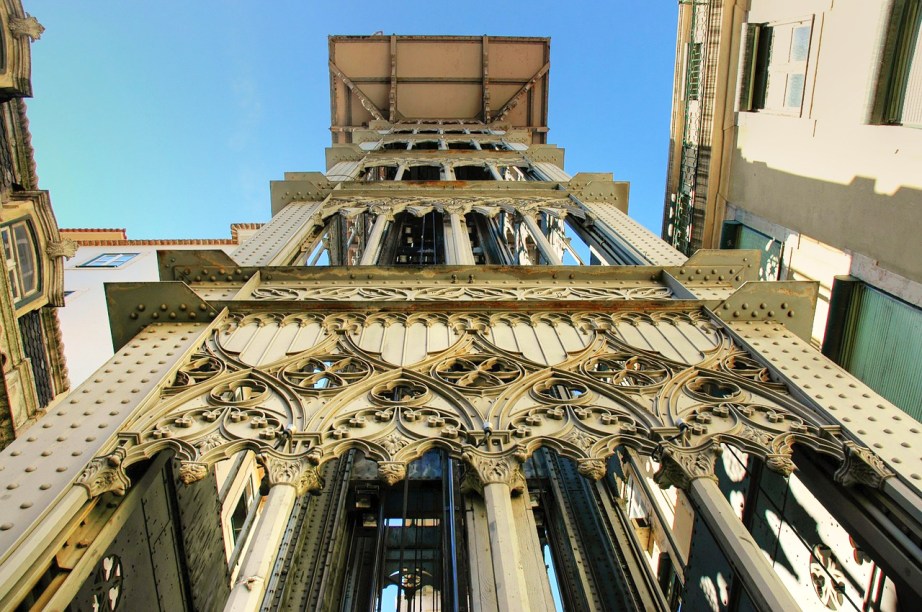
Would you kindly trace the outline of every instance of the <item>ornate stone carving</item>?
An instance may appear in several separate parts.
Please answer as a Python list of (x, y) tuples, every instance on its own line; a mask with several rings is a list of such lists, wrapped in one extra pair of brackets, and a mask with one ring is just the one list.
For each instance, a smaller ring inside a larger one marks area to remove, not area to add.
[(600, 459), (578, 459), (578, 472), (583, 476), (597, 481), (602, 479), (607, 474), (607, 466), (605, 461)]
[(33, 15), (25, 14), (24, 18), (14, 17), (9, 18), (9, 30), (14, 36), (21, 37), (27, 36), (33, 41), (39, 40), (45, 29)]
[(464, 481), (462, 485), (462, 491), (476, 491), (482, 495), (484, 486), (492, 484), (506, 484), (513, 495), (518, 495), (526, 490), (525, 478), (521, 471), (521, 463), (515, 454), (504, 456), (490, 456), (468, 451), (461, 456), (469, 468), (466, 472)]
[(388, 452), (392, 457), (403, 448), (407, 446), (410, 442), (406, 437), (395, 431), (377, 442), (378, 444)]
[(663, 447), (659, 455), (660, 467), (654, 476), (654, 480), (663, 490), (673, 485), (685, 491), (695, 478), (710, 478), (716, 482), (717, 478), (714, 473), (715, 460), (720, 454), (720, 449), (717, 445), (703, 448), (697, 449), (685, 449), (673, 447)]
[(389, 485), (393, 485), (405, 479), (407, 470), (407, 464), (404, 462), (387, 462), (383, 461), (378, 463), (379, 475), (384, 482)]
[(881, 488), (885, 480), (894, 475), (879, 456), (870, 449), (859, 445), (851, 441), (845, 441), (843, 445), (845, 453), (844, 461), (834, 475), (836, 481), (845, 486), (850, 486), (854, 484), (862, 484), (874, 488)]
[(182, 462), (180, 466), (179, 475), (180, 480), (185, 484), (188, 485), (203, 479), (208, 475), (208, 467), (206, 464), (195, 462)]
[(298, 494), (302, 496), (305, 492), (317, 493), (321, 491), (323, 484), (317, 469), (308, 457), (283, 457), (268, 453), (261, 453), (258, 457), (260, 462), (264, 465), (270, 486), (283, 485), (294, 486)]
[(79, 247), (77, 243), (73, 240), (68, 238), (64, 238), (60, 241), (56, 242), (49, 242), (46, 247), (46, 254), (52, 259), (60, 257), (63, 257), (69, 260), (74, 257)]
[(588, 434), (577, 429), (575, 429), (561, 439), (572, 444), (577, 448), (583, 451), (588, 452), (596, 441), (596, 438)]
[(74, 484), (85, 487), (90, 497), (96, 497), (106, 492), (112, 492), (117, 495), (124, 495), (131, 483), (124, 470), (122, 464), (125, 454), (123, 450), (119, 449), (109, 455), (102, 457), (95, 457), (88, 463)]
[(793, 461), (789, 452), (785, 454), (771, 454), (766, 456), (765, 461), (765, 465), (771, 470), (784, 476), (789, 476), (796, 470), (796, 466)]

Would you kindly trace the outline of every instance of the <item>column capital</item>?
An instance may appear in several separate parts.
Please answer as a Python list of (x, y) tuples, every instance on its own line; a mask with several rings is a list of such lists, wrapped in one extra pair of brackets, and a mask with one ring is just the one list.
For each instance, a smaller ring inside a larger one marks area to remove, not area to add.
[(122, 465), (125, 455), (124, 449), (119, 448), (108, 455), (93, 458), (85, 467), (75, 481), (75, 485), (84, 487), (87, 491), (89, 496), (93, 498), (109, 491), (120, 496), (125, 494), (131, 483)]
[(379, 477), (388, 485), (393, 485), (405, 479), (407, 472), (407, 462), (380, 461), (378, 463)]
[(188, 485), (203, 479), (208, 475), (209, 470), (209, 466), (205, 463), (189, 461), (183, 461), (180, 463), (179, 476), (180, 480), (185, 484)]
[(314, 493), (319, 493), (323, 487), (323, 483), (317, 469), (308, 456), (291, 457), (279, 456), (265, 452), (258, 455), (259, 462), (264, 466), (270, 487), (278, 485), (286, 485), (294, 487), (299, 496), (307, 492)]
[(499, 455), (484, 455), (470, 450), (463, 453), (462, 458), (468, 466), (462, 486), (463, 490), (469, 491), (473, 490), (482, 495), (484, 487), (491, 484), (506, 484), (514, 496), (520, 494), (525, 490), (525, 479), (521, 469), (522, 462), (515, 454)]
[(835, 481), (845, 486), (850, 486), (854, 484), (862, 484), (874, 488), (881, 488), (885, 480), (896, 475), (886, 465), (880, 457), (869, 448), (860, 446), (856, 442), (846, 441), (843, 443), (844, 459), (841, 465), (834, 475)]
[(663, 489), (673, 486), (686, 491), (693, 480), (700, 478), (706, 478), (716, 482), (717, 478), (714, 473), (715, 462), (721, 453), (720, 446), (712, 445), (703, 448), (691, 449), (672, 447), (663, 447), (659, 458), (660, 468), (654, 475), (654, 481)]

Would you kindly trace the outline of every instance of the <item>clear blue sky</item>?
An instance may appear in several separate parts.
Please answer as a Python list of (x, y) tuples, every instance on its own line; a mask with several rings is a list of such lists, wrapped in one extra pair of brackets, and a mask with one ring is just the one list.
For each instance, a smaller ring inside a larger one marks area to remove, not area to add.
[[(333, 34), (427, 34), (551, 36), (549, 141), (566, 149), (566, 171), (613, 172), (616, 179), (632, 182), (630, 214), (658, 233), (661, 221), (668, 141), (677, 5), (675, 0), (548, 1), (484, 3), (395, 0), (391, 2), (325, 1), (160, 0), (154, 2), (24, 0), (25, 8), (47, 28), (32, 48), (34, 98), (27, 102), (41, 188), (48, 189), (61, 227), (126, 227), (130, 238), (228, 237), (230, 223), (267, 221), (270, 215), (269, 180), (281, 179), (284, 171), (323, 171), (330, 116), (327, 36)], [(586, 116), (603, 117), (599, 123), (584, 124)]]

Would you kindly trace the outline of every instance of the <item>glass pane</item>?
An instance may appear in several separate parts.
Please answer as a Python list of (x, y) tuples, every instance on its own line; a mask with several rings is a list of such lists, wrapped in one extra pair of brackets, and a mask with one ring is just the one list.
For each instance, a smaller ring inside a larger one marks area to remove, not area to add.
[(802, 102), (804, 86), (804, 74), (800, 73), (796, 73), (788, 75), (787, 84), (787, 91), (785, 103), (785, 107), (799, 108), (801, 106)]
[(14, 258), (11, 242), (10, 233), (9, 228), (3, 228), (1, 233), (2, 237), (3, 247), (6, 260), (13, 260)]
[(16, 246), (16, 251), (22, 283), (23, 293), (28, 294), (35, 291), (37, 287), (36, 262), (34, 247), (30, 234), (25, 223), (14, 225), (13, 229)]
[(802, 26), (793, 30), (790, 61), (806, 61), (808, 54), (811, 28), (808, 26)]

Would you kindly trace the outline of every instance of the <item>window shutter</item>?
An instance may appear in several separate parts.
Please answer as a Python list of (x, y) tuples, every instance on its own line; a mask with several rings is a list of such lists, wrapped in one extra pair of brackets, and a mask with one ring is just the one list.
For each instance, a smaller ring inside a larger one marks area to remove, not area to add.
[(922, 127), (922, 43), (919, 39), (922, 34), (920, 30), (920, 21), (922, 21), (922, 11), (920, 7), (921, 3), (916, 3), (915, 10), (915, 31), (910, 33), (909, 39), (914, 39), (915, 43), (912, 55), (908, 59), (908, 73), (902, 103), (902, 110), (901, 121), (905, 126)]
[(743, 53), (740, 64), (739, 81), (739, 111), (753, 111), (753, 96), (755, 80), (755, 61), (761, 29), (761, 24), (744, 24), (742, 33), (741, 48)]

